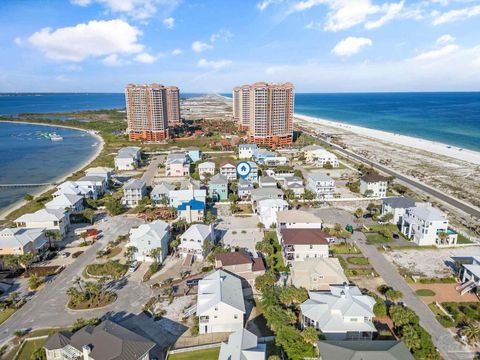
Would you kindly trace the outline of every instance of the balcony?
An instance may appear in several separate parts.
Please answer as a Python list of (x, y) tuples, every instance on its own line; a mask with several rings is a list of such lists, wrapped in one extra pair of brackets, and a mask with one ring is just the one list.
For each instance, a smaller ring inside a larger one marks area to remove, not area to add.
[(201, 324), (205, 324), (209, 323), (209, 316), (200, 316), (199, 319), (199, 323)]

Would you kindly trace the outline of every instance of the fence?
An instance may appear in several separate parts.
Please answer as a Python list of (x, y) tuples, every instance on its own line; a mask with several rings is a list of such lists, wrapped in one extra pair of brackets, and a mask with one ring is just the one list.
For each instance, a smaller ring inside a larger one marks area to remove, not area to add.
[(39, 336), (27, 338), (23, 340), (17, 351), (13, 357), (12, 360), (17, 360), (24, 347), (26, 343), (26, 342), (31, 341), (48, 338), (48, 335), (42, 335), (44, 336)]

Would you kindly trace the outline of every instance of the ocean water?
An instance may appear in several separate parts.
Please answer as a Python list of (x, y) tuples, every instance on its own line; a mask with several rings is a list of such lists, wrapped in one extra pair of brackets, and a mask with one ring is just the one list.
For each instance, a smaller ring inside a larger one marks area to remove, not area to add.
[[(296, 93), (295, 98), (295, 112), (301, 114), (389, 132), (431, 140), (472, 150), (480, 151), (480, 92), (456, 92), (454, 93), (330, 93)], [(231, 97), (231, 93), (223, 95)]]
[[(0, 115), (15, 115), (23, 113), (37, 113), (60, 112), (66, 112), (86, 110), (113, 109), (125, 108), (125, 97), (123, 93), (38, 93), (26, 94), (0, 93)], [(181, 93), (181, 97), (185, 98), (202, 95), (202, 94)]]
[[(70, 129), (28, 124), (0, 123), (0, 184), (35, 183), (49, 183), (56, 179), (73, 171), (86, 161), (97, 150), (94, 145), (99, 142), (96, 138), (84, 132)], [(38, 190), (38, 188), (0, 188), (0, 210), (23, 198), (25, 194)], [(63, 137), (64, 141), (53, 141), (45, 138), (40, 134), (55, 132)]]

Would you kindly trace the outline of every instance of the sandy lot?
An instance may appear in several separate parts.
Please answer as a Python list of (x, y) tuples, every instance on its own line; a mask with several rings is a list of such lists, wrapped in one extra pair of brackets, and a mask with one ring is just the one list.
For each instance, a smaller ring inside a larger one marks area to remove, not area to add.
[(417, 250), (413, 249), (407, 250), (396, 250), (385, 253), (385, 257), (399, 268), (404, 268), (416, 274), (431, 277), (446, 277), (452, 274), (451, 273), (450, 267), (453, 263), (452, 256), (465, 256), (480, 255), (480, 246), (471, 246), (473, 247), (455, 248), (428, 250)]

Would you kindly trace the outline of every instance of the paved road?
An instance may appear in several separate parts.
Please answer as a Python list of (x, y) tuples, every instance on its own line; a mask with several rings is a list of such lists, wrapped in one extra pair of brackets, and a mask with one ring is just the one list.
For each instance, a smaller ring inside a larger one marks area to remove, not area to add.
[(421, 324), (432, 337), (433, 342), (440, 352), (444, 359), (461, 360), (472, 359), (474, 354), (454, 340), (454, 334), (447, 329), (440, 325), (431, 311), (420, 299), (413, 291), (396, 269), (381, 253), (379, 253), (375, 246), (366, 244), (366, 240), (365, 235), (359, 232), (355, 232), (351, 240), (355, 240), (362, 252), (369, 260), (371, 264), (388, 285), (402, 292), (404, 296), (403, 301), (410, 308), (419, 316)]
[(153, 158), (152, 158), (145, 172), (142, 176), (142, 180), (144, 180), (147, 186), (152, 186), (153, 184), (153, 180), (157, 172), (157, 170), (160, 164), (161, 163), (165, 161), (165, 156), (157, 156)]
[(470, 215), (480, 218), (480, 210), (476, 207), (459, 200), (429, 186), (389, 168), (366, 159), (363, 157), (332, 143), (328, 143), (338, 151), (349, 158), (359, 161), (392, 176), (394, 176), (398, 179), (407, 184), (415, 187), (461, 210)]
[(116, 239), (119, 235), (127, 233), (131, 227), (139, 225), (141, 220), (129, 217), (119, 216), (97, 224), (96, 228), (101, 229), (104, 235), (99, 241), (87, 248), (81, 256), (41, 290), (19, 310), (0, 326), (0, 344), (12, 337), (13, 332), (20, 329), (24, 329), (69, 326), (79, 317), (87, 318), (100, 317), (109, 312), (113, 314), (119, 314), (140, 313), (143, 305), (151, 296), (151, 291), (140, 282), (122, 280), (116, 283), (113, 287), (118, 294), (118, 298), (113, 304), (102, 309), (77, 311), (71, 311), (66, 308), (67, 299), (66, 290), (73, 285), (73, 279), (81, 275), (86, 265), (94, 261), (97, 251), (106, 246), (109, 241)]

